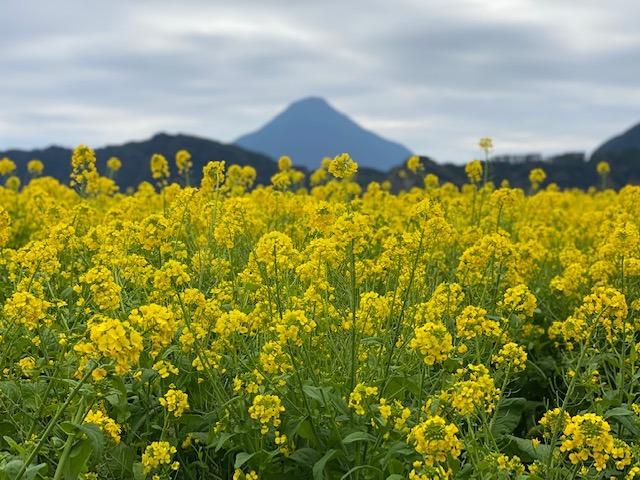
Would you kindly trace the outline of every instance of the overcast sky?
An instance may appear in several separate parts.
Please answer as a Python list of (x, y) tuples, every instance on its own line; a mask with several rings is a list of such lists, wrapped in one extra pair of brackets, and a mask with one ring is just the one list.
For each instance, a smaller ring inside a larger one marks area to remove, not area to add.
[(53, 143), (69, 146), (82, 142), (97, 146), (147, 137), (158, 131), (191, 133), (227, 142), (260, 126), (296, 98), (319, 94), (367, 128), (404, 144), (414, 152), (434, 156), (437, 160), (463, 162), (478, 155), (476, 144), (479, 136), (493, 136), (497, 153), (540, 151), (547, 154), (571, 150), (591, 150), (606, 138), (640, 121), (640, 0), (445, 0), (297, 1), (285, 0), (223, 1), (127, 0), (0, 0), (0, 147), (42, 147)]

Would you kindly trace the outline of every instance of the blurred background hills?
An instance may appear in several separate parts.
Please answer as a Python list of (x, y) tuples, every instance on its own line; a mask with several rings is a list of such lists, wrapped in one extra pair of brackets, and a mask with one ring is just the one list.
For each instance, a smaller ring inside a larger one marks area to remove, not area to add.
[[(331, 157), (346, 151), (361, 165), (356, 180), (364, 186), (372, 181), (390, 180), (396, 190), (421, 184), (423, 176), (429, 173), (436, 174), (442, 182), (450, 182), (459, 185), (466, 181), (464, 165), (442, 164), (431, 158), (421, 155), (424, 168), (419, 176), (403, 170), (404, 162), (414, 153), (402, 145), (363, 128), (343, 113), (336, 110), (322, 97), (307, 97), (293, 103), (258, 130), (241, 136), (232, 144), (226, 144), (210, 139), (183, 134), (158, 133), (149, 139), (96, 148), (99, 170), (104, 172), (107, 159), (113, 156), (120, 158), (123, 164), (117, 175), (117, 183), (123, 188), (136, 186), (142, 181), (150, 181), (149, 160), (154, 153), (161, 153), (171, 161), (178, 150), (186, 149), (193, 155), (193, 176), (198, 180), (203, 166), (210, 160), (225, 160), (228, 164), (251, 165), (258, 173), (257, 183), (266, 185), (277, 170), (277, 158), (282, 155), (289, 155), (296, 166), (310, 172), (319, 166), (323, 157)], [(615, 187), (630, 183), (640, 183), (640, 124), (604, 142), (589, 156), (583, 152), (569, 152), (547, 157), (534, 153), (526, 155), (503, 155), (491, 158), (491, 179), (497, 184), (506, 179), (513, 186), (528, 187), (528, 174), (532, 168), (543, 168), (547, 174), (547, 182), (554, 182), (564, 188), (578, 187), (587, 188), (598, 183), (595, 167), (598, 161), (608, 161), (612, 167), (609, 183)], [(30, 150), (8, 150), (0, 153), (0, 158), (8, 157), (17, 163), (20, 176), (25, 177), (27, 161), (37, 158), (45, 164), (45, 174), (66, 182), (70, 172), (71, 148), (52, 146), (44, 149)]]

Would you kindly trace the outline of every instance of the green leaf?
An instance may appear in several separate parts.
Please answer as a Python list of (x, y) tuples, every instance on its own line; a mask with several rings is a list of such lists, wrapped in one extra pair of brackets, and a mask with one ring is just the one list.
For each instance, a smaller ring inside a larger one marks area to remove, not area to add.
[(308, 447), (304, 447), (294, 451), (288, 458), (298, 463), (312, 468), (314, 465), (321, 457), (320, 453), (316, 450)]
[(70, 435), (74, 434), (78, 430), (75, 423), (74, 423), (70, 421), (63, 421), (65, 422), (61, 422), (58, 426), (65, 434)]
[(7, 436), (3, 436), (3, 438), (12, 449), (17, 453), (21, 455), (26, 455), (26, 449), (13, 440), (11, 437)]
[(618, 407), (610, 409), (606, 412), (604, 416), (606, 419), (610, 419), (618, 423), (624, 427), (636, 437), (640, 436), (640, 429), (637, 421), (633, 412), (627, 408), (623, 407)]
[(334, 449), (331, 449), (326, 452), (324, 456), (314, 464), (313, 469), (313, 476), (314, 480), (324, 480), (324, 471), (327, 463), (337, 455), (338, 451)]
[(302, 389), (305, 395), (314, 400), (315, 400), (321, 404), (324, 404), (324, 400), (321, 388), (309, 385), (303, 385)]
[[(23, 460), (19, 458), (13, 458), (4, 465), (0, 471), (5, 475), (7, 479), (12, 480), (16, 479), (19, 472), (24, 464)], [(22, 480), (32, 480), (48, 466), (44, 463), (28, 466), (22, 476)]]
[(146, 474), (144, 473), (144, 469), (142, 464), (139, 462), (137, 462), (133, 464), (132, 472), (133, 470), (133, 476), (134, 480), (146, 480)]
[(391, 458), (386, 462), (387, 466), (387, 471), (388, 471), (393, 474), (401, 475), (401, 476), (404, 480), (405, 476), (400, 473), (405, 471), (405, 464), (399, 460), (394, 458)]
[(235, 433), (226, 432), (222, 432), (222, 433), (216, 436), (212, 436), (207, 447), (210, 448), (215, 446), (215, 452), (217, 452), (224, 447), (225, 443), (230, 439), (236, 435)]
[(520, 422), (522, 415), (522, 413), (527, 403), (526, 399), (522, 398), (503, 399), (494, 415), (495, 415), (492, 426), (491, 432), (494, 437), (498, 438), (508, 434), (512, 433)]
[(543, 461), (547, 459), (551, 453), (552, 449), (551, 445), (541, 444), (534, 446), (531, 440), (517, 437), (508, 434), (507, 437), (521, 454), (525, 454), (529, 457), (528, 459), (522, 458), (526, 461), (537, 460)]
[(80, 474), (86, 469), (87, 462), (89, 459), (93, 450), (91, 439), (83, 439), (74, 446), (71, 451), (69, 457), (65, 463), (64, 466), (63, 472), (65, 480), (76, 480)]
[(633, 416), (634, 412), (625, 407), (618, 407), (610, 409), (606, 413), (605, 411), (604, 417), (607, 418), (617, 417), (628, 416)]
[(103, 433), (97, 425), (91, 424), (78, 424), (77, 427), (81, 432), (85, 434), (91, 443), (91, 446), (96, 456), (101, 456), (103, 452), (105, 444), (105, 438)]
[(117, 478), (130, 478), (132, 474), (132, 469), (136, 459), (136, 454), (134, 449), (122, 442), (115, 446), (106, 449), (106, 463), (110, 465), (110, 469)]
[(404, 480), (406, 477), (402, 475), (393, 473), (395, 474), (393, 474), (389, 475), (386, 479), (387, 480)]
[(238, 469), (256, 455), (256, 453), (241, 452), (236, 455), (234, 466), (235, 469)]
[(385, 455), (383, 461), (383, 465), (388, 463), (390, 465), (394, 460), (398, 460), (400, 457), (404, 457), (414, 455), (415, 451), (411, 448), (404, 442), (400, 441), (397, 441), (387, 446)]
[(305, 416), (298, 424), (293, 430), (293, 433), (296, 434), (306, 440), (310, 441), (314, 440), (313, 430), (309, 421)]
[(370, 434), (366, 432), (353, 432), (345, 437), (343, 440), (343, 444), (349, 444), (355, 442), (362, 441), (375, 442), (375, 437)]

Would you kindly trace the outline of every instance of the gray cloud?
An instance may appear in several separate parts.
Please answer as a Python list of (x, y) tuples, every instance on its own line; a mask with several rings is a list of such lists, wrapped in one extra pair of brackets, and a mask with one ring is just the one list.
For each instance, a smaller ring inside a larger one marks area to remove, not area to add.
[(53, 143), (71, 145), (82, 142), (100, 145), (149, 136), (159, 130), (188, 132), (228, 141), (262, 124), (292, 101), (305, 95), (322, 95), (363, 125), (419, 151), (442, 160), (463, 162), (478, 154), (475, 144), (479, 136), (493, 135), (498, 153), (538, 151), (591, 150), (603, 139), (640, 120), (640, 33), (636, 26), (640, 4), (624, 0), (597, 1), (543, 0), (432, 0), (291, 2), (283, 0), (195, 1), (173, 2), (166, 0), (87, 2), (81, 0), (33, 1), (5, 0), (0, 5), (0, 148), (44, 146)]

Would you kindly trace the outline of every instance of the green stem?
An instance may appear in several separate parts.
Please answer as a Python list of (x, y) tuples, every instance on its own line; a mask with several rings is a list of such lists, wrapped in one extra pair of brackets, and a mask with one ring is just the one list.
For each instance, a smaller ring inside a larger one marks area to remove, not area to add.
[(15, 480), (21, 480), (30, 464), (44, 444), (48, 436), (56, 425), (59, 419), (96, 367), (95, 365), (90, 369), (88, 370), (76, 386), (71, 392), (63, 404), (58, 410), (45, 429), (38, 443), (31, 452), (16, 475)]
[[(69, 457), (75, 440), (78, 432), (74, 431), (74, 432), (69, 434), (65, 443), (63, 451), (55, 471), (54, 475), (53, 480), (58, 480), (62, 477), (65, 464)], [(83, 407), (83, 402), (80, 402), (78, 409), (74, 418), (74, 423), (79, 423), (85, 416), (85, 410)]]

